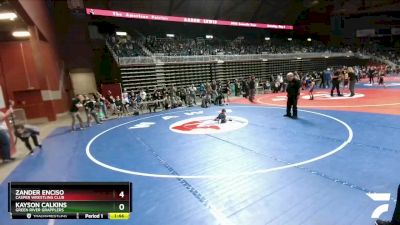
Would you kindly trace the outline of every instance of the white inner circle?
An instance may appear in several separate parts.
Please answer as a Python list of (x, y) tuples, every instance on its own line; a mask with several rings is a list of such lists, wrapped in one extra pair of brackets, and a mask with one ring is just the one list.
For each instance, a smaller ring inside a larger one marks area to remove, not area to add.
[[(335, 96), (337, 95), (331, 96), (330, 93), (324, 92), (316, 92), (314, 95), (314, 99), (319, 100), (336, 100), (351, 99), (364, 97), (365, 95), (361, 93), (355, 93), (355, 95), (351, 97), (350, 98), (350, 94), (346, 94), (343, 96)], [(303, 98), (301, 99), (308, 99), (311, 97), (307, 95), (305, 95), (301, 97)]]
[[(120, 124), (105, 130), (101, 132), (95, 136), (90, 140), (86, 146), (86, 153), (89, 159), (99, 166), (118, 172), (134, 175), (147, 177), (177, 179), (175, 178), (186, 179), (216, 179), (231, 178), (254, 175), (259, 174), (265, 174), (270, 172), (282, 170), (300, 166), (324, 159), (342, 150), (352, 141), (353, 137), (353, 132), (350, 126), (346, 123), (339, 119), (332, 116), (317, 112), (305, 110), (298, 110), (300, 111), (317, 115), (331, 119), (341, 124), (347, 129), (348, 135), (347, 139), (334, 149), (326, 153), (307, 160), (295, 163), (291, 163), (282, 166), (239, 173), (229, 174), (203, 175), (175, 175), (159, 174), (139, 172), (130, 170), (123, 169), (111, 166), (96, 159), (92, 154), (90, 150), (91, 145), (97, 138), (113, 129), (123, 126), (127, 124), (132, 123), (150, 118), (171, 114), (175, 114), (181, 112), (187, 112), (192, 110), (186, 110), (184, 111), (177, 111), (150, 116), (141, 118), (131, 121)], [(231, 106), (229, 107), (258, 108), (284, 109), (281, 107), (255, 106)]]
[(178, 133), (187, 134), (212, 134), (228, 132), (240, 129), (248, 125), (248, 120), (244, 118), (236, 116), (231, 116), (227, 117), (228, 122), (224, 123), (220, 123), (217, 121), (215, 121), (215, 117), (211, 116), (204, 116), (200, 117), (195, 117), (188, 119), (182, 120), (174, 123), (170, 125), (169, 129), (174, 132)]
[[(400, 86), (400, 83), (396, 82), (391, 82), (393, 83), (386, 83), (383, 85), (388, 86)], [(367, 86), (371, 87), (374, 86), (379, 86), (379, 84), (377, 83), (371, 84), (367, 83), (362, 85)]]

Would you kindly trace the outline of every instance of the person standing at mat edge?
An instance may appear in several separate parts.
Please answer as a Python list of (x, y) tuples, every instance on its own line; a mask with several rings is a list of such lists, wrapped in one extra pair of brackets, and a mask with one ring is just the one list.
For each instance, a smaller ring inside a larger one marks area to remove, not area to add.
[(75, 125), (76, 119), (78, 119), (80, 126), (80, 130), (83, 130), (84, 128), (83, 121), (80, 114), (79, 110), (84, 107), (82, 103), (84, 99), (83, 96), (83, 95), (78, 94), (76, 97), (72, 99), (72, 105), (70, 111), (70, 112), (72, 119), (72, 131), (75, 131)]
[(249, 101), (254, 102), (255, 92), (256, 94), (256, 84), (255, 77), (253, 74), (250, 78), (249, 85)]
[[(290, 117), (294, 119), (298, 119), (297, 106), (298, 98), (300, 94), (300, 92), (301, 84), (299, 80), (295, 78), (293, 73), (289, 72), (287, 75), (287, 78), (288, 82), (286, 90), (287, 94), (287, 105), (285, 117)], [(293, 115), (291, 112), (293, 109)]]
[(357, 80), (357, 79), (356, 75), (352, 67), (350, 67), (347, 69), (349, 81), (349, 89), (351, 93), (350, 97), (353, 97), (355, 94), (355, 84)]
[(9, 115), (13, 113), (12, 105), (10, 105), (9, 109), (5, 112), (4, 113), (0, 111), (0, 153), (3, 160), (3, 162), (7, 162), (15, 159), (16, 158), (12, 158), (10, 154), (10, 147), (11, 149), (10, 142), (10, 138), (8, 128), (6, 122), (7, 119)]
[(333, 98), (333, 93), (335, 88), (337, 92), (337, 96), (343, 96), (340, 92), (340, 88), (339, 86), (340, 82), (340, 78), (341, 74), (340, 76), (341, 71), (340, 70), (336, 70), (333, 75), (332, 78), (332, 82), (331, 95)]

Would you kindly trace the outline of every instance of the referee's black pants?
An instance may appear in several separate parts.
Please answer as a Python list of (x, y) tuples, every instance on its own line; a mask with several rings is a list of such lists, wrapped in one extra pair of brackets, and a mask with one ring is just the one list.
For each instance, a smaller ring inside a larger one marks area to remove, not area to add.
[[(286, 115), (290, 116), (297, 117), (297, 103), (298, 99), (297, 96), (288, 96), (287, 103)], [(290, 112), (293, 111), (293, 113)]]
[(393, 225), (400, 225), (400, 184), (398, 187), (397, 196), (397, 200), (394, 212), (391, 223)]
[(333, 95), (334, 89), (336, 89), (338, 95), (340, 95), (340, 89), (339, 84), (341, 83), (337, 80), (332, 80), (332, 83), (331, 96)]

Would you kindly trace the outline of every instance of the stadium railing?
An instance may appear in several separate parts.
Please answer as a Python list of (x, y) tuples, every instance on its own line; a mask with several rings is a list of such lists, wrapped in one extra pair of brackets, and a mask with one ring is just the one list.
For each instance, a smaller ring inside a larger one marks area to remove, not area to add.
[(210, 55), (188, 56), (154, 56), (148, 57), (144, 56), (134, 57), (118, 57), (113, 52), (113, 56), (120, 66), (123, 66), (135, 64), (151, 64), (167, 63), (202, 62), (208, 62), (215, 61), (219, 62), (230, 61), (237, 61), (258, 60), (281, 59), (317, 58), (330, 57), (351, 57), (356, 55), (350, 52), (346, 53), (320, 52), (318, 53), (300, 53), (278, 54), (267, 54), (245, 55)]

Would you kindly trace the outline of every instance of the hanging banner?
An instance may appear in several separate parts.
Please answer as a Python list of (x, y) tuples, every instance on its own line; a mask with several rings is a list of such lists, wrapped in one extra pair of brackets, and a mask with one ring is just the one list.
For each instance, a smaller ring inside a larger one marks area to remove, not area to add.
[(134, 12), (128, 12), (108, 10), (88, 8), (86, 8), (86, 13), (90, 15), (125, 18), (147, 20), (153, 20), (171, 22), (191, 23), (216, 25), (229, 26), (245, 27), (254, 28), (269, 29), (273, 29), (294, 30), (292, 25), (268, 24), (258, 23), (244, 22), (230, 21), (222, 20), (218, 20), (199, 18), (184, 17), (172, 16), (159, 15), (138, 13)]

